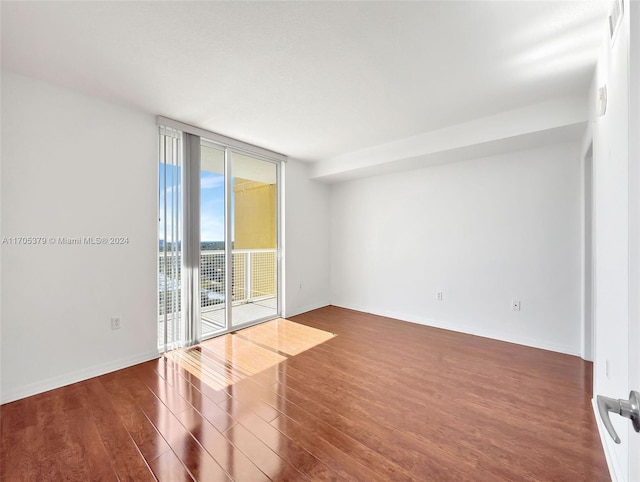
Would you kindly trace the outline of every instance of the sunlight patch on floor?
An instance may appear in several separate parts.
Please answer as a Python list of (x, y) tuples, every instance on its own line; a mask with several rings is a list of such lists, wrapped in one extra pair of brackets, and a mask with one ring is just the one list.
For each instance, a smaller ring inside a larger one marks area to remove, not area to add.
[(188, 372), (216, 390), (221, 390), (245, 378), (264, 372), (275, 367), (288, 358), (299, 354), (333, 338), (335, 334), (280, 318), (208, 340), (195, 347), (170, 351), (165, 354), (166, 358), (175, 362)]
[(237, 334), (246, 339), (275, 351), (288, 355), (296, 355), (316, 346), (336, 336), (335, 334), (300, 324), (284, 319), (277, 319), (272, 322), (261, 324), (243, 330)]

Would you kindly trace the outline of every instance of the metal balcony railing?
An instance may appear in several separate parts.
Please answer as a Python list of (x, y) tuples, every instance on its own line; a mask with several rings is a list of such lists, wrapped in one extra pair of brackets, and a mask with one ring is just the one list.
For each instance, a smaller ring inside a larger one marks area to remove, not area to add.
[[(276, 249), (255, 249), (251, 250), (232, 250), (232, 299), (234, 305), (252, 302), (275, 297), (277, 288), (277, 262)], [(225, 255), (223, 250), (201, 251), (200, 262), (200, 275), (201, 307), (212, 307), (219, 304), (221, 309), (225, 302)], [(158, 287), (159, 315), (163, 316), (166, 312), (172, 312), (175, 303), (180, 310), (181, 270), (180, 254), (167, 253), (167, 263), (164, 253), (159, 253), (159, 264)]]

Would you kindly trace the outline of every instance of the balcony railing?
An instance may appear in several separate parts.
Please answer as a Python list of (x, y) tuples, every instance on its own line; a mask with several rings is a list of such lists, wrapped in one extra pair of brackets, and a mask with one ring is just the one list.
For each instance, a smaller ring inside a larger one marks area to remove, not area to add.
[[(277, 288), (277, 258), (275, 249), (255, 249), (251, 250), (232, 250), (232, 299), (234, 305), (257, 301), (275, 297)], [(201, 251), (200, 262), (201, 294), (201, 307), (224, 306), (225, 298), (225, 254), (224, 250)], [(176, 302), (180, 308), (181, 272), (179, 254), (166, 253), (169, 262), (164, 262), (165, 253), (159, 253), (159, 276), (158, 281), (159, 299), (159, 316), (164, 315), (165, 311), (171, 312)]]

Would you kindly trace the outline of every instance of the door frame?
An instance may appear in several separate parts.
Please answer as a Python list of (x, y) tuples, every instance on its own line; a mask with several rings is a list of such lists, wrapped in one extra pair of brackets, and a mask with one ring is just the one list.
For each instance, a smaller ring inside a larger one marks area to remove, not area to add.
[(593, 150), (593, 141), (590, 131), (587, 136), (588, 142), (582, 158), (583, 227), (582, 248), (583, 259), (582, 268), (582, 315), (581, 338), (581, 357), (587, 361), (593, 361), (595, 348), (595, 284), (596, 278), (595, 273), (596, 259), (595, 261), (596, 250), (594, 245), (595, 241), (595, 218), (594, 214), (595, 194), (593, 187), (594, 173)]
[[(629, 363), (629, 388), (640, 392), (640, 233), (640, 3), (633, 1), (628, 6), (630, 35), (629, 44), (629, 164), (629, 243), (630, 247), (629, 258), (629, 339), (628, 343)], [(640, 457), (631, 454), (640, 454), (640, 434), (635, 432), (629, 422), (628, 426), (629, 452), (629, 480), (640, 480)]]
[[(284, 228), (281, 222), (283, 207), (281, 202), (282, 184), (282, 162), (264, 155), (241, 149), (226, 146), (225, 151), (225, 281), (225, 330), (214, 333), (200, 341), (205, 340), (251, 326), (278, 318), (282, 316), (282, 301), (283, 285), (282, 281), (283, 261), (281, 254)], [(242, 154), (261, 161), (274, 164), (276, 169), (276, 291), (276, 314), (260, 318), (241, 324), (233, 324), (232, 276), (227, 276), (226, 273), (233, 273), (233, 250), (232, 243), (227, 241), (232, 239), (232, 219), (231, 202), (233, 191), (231, 183), (233, 178), (233, 153)], [(203, 140), (213, 143), (209, 138)]]

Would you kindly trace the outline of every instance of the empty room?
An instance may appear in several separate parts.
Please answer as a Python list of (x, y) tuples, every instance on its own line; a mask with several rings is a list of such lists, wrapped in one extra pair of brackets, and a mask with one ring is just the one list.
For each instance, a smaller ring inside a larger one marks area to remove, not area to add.
[(442, 1), (1, 1), (0, 238), (0, 477), (2, 481), (218, 481), (640, 481), (640, 3), (635, 0), (589, 1)]

